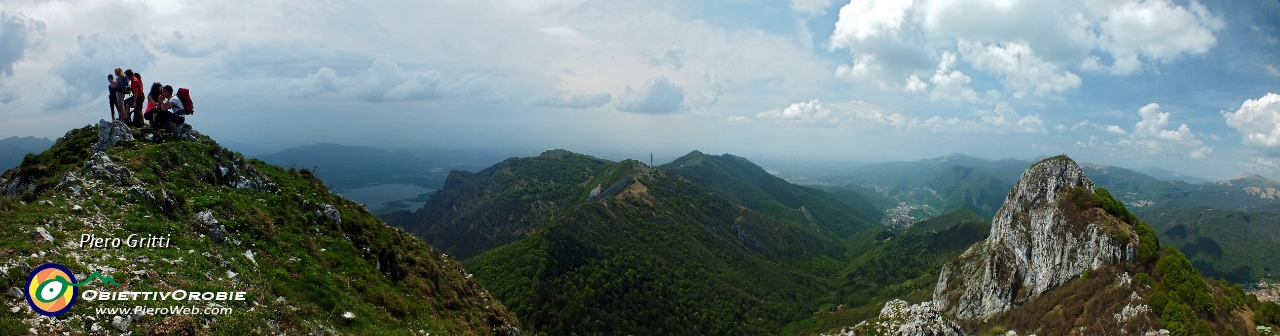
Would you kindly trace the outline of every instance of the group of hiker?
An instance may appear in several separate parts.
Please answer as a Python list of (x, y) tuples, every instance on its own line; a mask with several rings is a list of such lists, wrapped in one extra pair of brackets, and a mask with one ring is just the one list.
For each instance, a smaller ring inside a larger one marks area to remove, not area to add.
[(156, 82), (152, 84), (149, 91), (144, 95), (141, 75), (131, 69), (114, 68), (114, 73), (107, 76), (109, 84), (109, 103), (112, 113), (112, 118), (134, 127), (142, 127), (149, 123), (151, 129), (162, 129), (172, 133), (176, 133), (177, 126), (185, 123), (185, 116), (194, 113), (194, 108), (187, 88), (180, 88), (175, 91), (174, 87)]

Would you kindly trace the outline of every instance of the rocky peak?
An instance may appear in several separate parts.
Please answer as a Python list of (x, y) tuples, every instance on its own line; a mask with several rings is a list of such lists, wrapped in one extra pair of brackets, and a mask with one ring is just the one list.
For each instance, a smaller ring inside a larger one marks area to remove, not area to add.
[(1069, 200), (1072, 190), (1078, 188), (1084, 192), (1093, 192), (1094, 184), (1084, 174), (1079, 165), (1066, 156), (1056, 156), (1038, 162), (1025, 171), (993, 219), (990, 236), (985, 243), (976, 244), (954, 261), (944, 266), (934, 293), (934, 302), (958, 319), (984, 320), (995, 314), (1014, 308), (1071, 279), (1078, 278), (1083, 272), (1111, 263), (1134, 259), (1138, 237), (1131, 226), (1099, 209), (1080, 209)]

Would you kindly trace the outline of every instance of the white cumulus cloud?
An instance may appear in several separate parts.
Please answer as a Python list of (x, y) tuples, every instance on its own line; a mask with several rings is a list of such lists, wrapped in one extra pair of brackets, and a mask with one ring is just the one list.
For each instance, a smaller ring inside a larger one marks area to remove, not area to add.
[(1054, 96), (1082, 86), (1081, 79), (1071, 69), (1079, 69), (1122, 75), (1138, 72), (1147, 64), (1172, 62), (1183, 56), (1204, 54), (1217, 44), (1217, 33), (1225, 27), (1224, 20), (1194, 0), (1181, 4), (1169, 0), (1063, 1), (1041, 0), (916, 1), (902, 0), (852, 0), (843, 6), (828, 43), (830, 50), (847, 49), (852, 62), (837, 66), (837, 76), (841, 79), (878, 85), (882, 89), (919, 90), (920, 84), (909, 79), (930, 70), (928, 59), (944, 55), (947, 51), (959, 53), (974, 68), (1000, 78), (1005, 90), (1015, 97)]
[(1098, 31), (1097, 35), (1087, 34), (1089, 38), (1096, 39), (1097, 48), (1115, 58), (1111, 66), (1101, 65), (1097, 56), (1091, 57), (1085, 63), (1087, 68), (1104, 69), (1117, 74), (1127, 74), (1140, 70), (1143, 59), (1166, 62), (1185, 54), (1202, 54), (1218, 43), (1214, 32), (1225, 27), (1224, 21), (1211, 13), (1197, 1), (1192, 1), (1184, 7), (1167, 0), (1122, 1), (1104, 13), (1099, 22), (1090, 26)]
[(794, 103), (784, 108), (766, 111), (757, 114), (757, 118), (764, 118), (785, 120), (801, 122), (825, 122), (834, 123), (839, 120), (832, 117), (833, 113), (818, 100), (815, 99), (805, 102)]
[(1138, 110), (1141, 120), (1137, 122), (1127, 138), (1123, 138), (1115, 143), (1121, 146), (1144, 151), (1150, 154), (1157, 154), (1173, 156), (1186, 156), (1191, 158), (1202, 159), (1213, 151), (1212, 147), (1204, 145), (1185, 123), (1174, 129), (1168, 129), (1170, 113), (1161, 111), (1159, 104), (1151, 103)]
[(1020, 42), (988, 43), (961, 40), (958, 45), (962, 55), (975, 69), (986, 71), (997, 75), (1006, 89), (1011, 90), (1015, 98), (1022, 98), (1029, 95), (1046, 96), (1055, 95), (1081, 86), (1081, 78), (1069, 71), (1061, 71), (1058, 67), (1035, 56), (1029, 45)]
[(949, 100), (955, 102), (972, 102), (978, 99), (977, 93), (967, 85), (971, 82), (971, 78), (960, 71), (954, 69), (956, 61), (956, 55), (949, 51), (945, 51), (937, 68), (930, 81), (933, 85), (933, 89), (930, 94), (931, 99), (940, 100)]
[(1111, 133), (1121, 135), (1126, 135), (1128, 132), (1116, 125), (1106, 125), (1104, 129), (1108, 132)]
[(1261, 98), (1246, 100), (1237, 111), (1223, 114), (1227, 124), (1237, 130), (1241, 135), (1243, 144), (1252, 148), (1259, 150), (1269, 156), (1280, 156), (1280, 94), (1269, 93)]
[(831, 48), (844, 48), (856, 46), (863, 41), (878, 37), (891, 37), (896, 36), (910, 12), (912, 5), (912, 0), (856, 0), (849, 3), (841, 8), (838, 20), (830, 40)]

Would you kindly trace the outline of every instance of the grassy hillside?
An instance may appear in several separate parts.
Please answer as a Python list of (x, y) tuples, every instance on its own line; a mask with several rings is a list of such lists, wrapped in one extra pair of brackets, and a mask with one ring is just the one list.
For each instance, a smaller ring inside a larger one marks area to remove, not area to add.
[(831, 231), (839, 237), (847, 237), (860, 231), (880, 227), (878, 220), (884, 214), (867, 201), (852, 197), (839, 198), (823, 190), (795, 185), (773, 175), (744, 158), (727, 154), (716, 156), (706, 155), (696, 150), (659, 168), (681, 176), (734, 202), (764, 214), (802, 224), (814, 223)]
[[(466, 274), (459, 263), (404, 231), (389, 227), (362, 207), (329, 192), (310, 170), (282, 169), (223, 149), (208, 137), (198, 136), (196, 141), (126, 141), (95, 156), (89, 150), (99, 136), (96, 125), (74, 130), (42, 154), (27, 157), (19, 167), (0, 175), (0, 184), (37, 180), (34, 187), (11, 197), (0, 197), (0, 254), (4, 256), (0, 288), (24, 287), (29, 268), (46, 263), (60, 263), (81, 276), (93, 271), (114, 277), (123, 291), (247, 291), (247, 300), (220, 303), (234, 311), (226, 315), (144, 315), (121, 328), (112, 325), (112, 315), (94, 315), (95, 308), (182, 304), (208, 307), (204, 302), (146, 301), (80, 301), (65, 315), (54, 320), (40, 319), (29, 308), (0, 315), (0, 335), (27, 334), (30, 327), (42, 334), (81, 334), (104, 327), (135, 333), (171, 334), (408, 334), (420, 331), (435, 334), (481, 335), (517, 332), (517, 319)], [(171, 248), (139, 249), (89, 249), (76, 246), (81, 233), (124, 238), (131, 234), (168, 236)], [(6, 306), (26, 308), (27, 304), (11, 295), (4, 298)]]
[(737, 204), (669, 172), (653, 170), (634, 160), (615, 163), (632, 174), (617, 178), (617, 191), (554, 215), (548, 224), (530, 237), (493, 249), (467, 261), (468, 268), (533, 330), (551, 335), (588, 334), (644, 334), (735, 335), (776, 333), (785, 322), (805, 316), (827, 298), (834, 285), (827, 279), (839, 271), (843, 250), (839, 242), (825, 234), (779, 220)]

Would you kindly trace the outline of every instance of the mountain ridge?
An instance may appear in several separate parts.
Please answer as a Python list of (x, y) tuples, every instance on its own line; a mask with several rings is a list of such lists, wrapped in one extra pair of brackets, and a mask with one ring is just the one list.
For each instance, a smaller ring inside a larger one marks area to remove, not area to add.
[[(0, 200), (0, 255), (4, 255), (0, 287), (22, 287), (31, 265), (58, 263), (77, 273), (93, 271), (112, 276), (127, 291), (243, 291), (248, 300), (219, 303), (142, 301), (132, 302), (80, 301), (58, 319), (40, 318), (14, 289), (2, 300), (15, 311), (0, 316), (0, 334), (57, 333), (124, 332), (162, 334), (241, 334), (260, 333), (319, 334), (436, 333), (476, 335), (520, 334), (519, 320), (462, 270), (461, 264), (401, 230), (387, 226), (359, 205), (331, 193), (309, 170), (283, 169), (230, 151), (188, 127), (174, 137), (145, 139), (121, 122), (105, 122), (70, 131), (43, 153), (27, 157), (23, 164), (0, 175), (6, 193)], [(74, 243), (79, 234), (122, 237), (132, 234), (166, 236), (173, 246), (144, 249), (82, 249)], [(144, 307), (156, 304), (175, 304), (230, 309), (230, 314), (95, 315), (95, 309)]]
[(1095, 188), (1080, 165), (1063, 155), (1036, 162), (1022, 175), (991, 225), (991, 235), (942, 267), (931, 301), (913, 304), (902, 301), (889, 301), (874, 320), (835, 330), (840, 335), (882, 334), (895, 335), (925, 334), (958, 335), (979, 331), (1001, 335), (1008, 331), (1041, 334), (1237, 334), (1251, 331), (1257, 322), (1276, 324), (1274, 302), (1259, 303), (1255, 296), (1247, 296), (1241, 286), (1204, 278), (1179, 250), (1168, 245), (1162, 249), (1156, 233), (1103, 188)]

